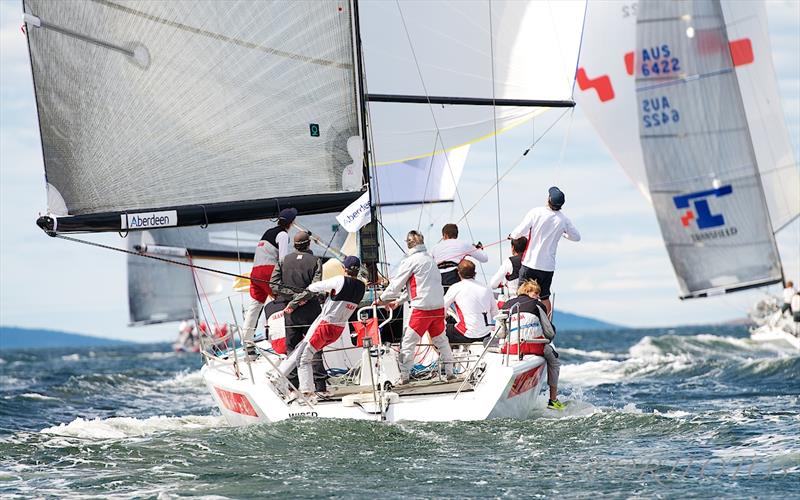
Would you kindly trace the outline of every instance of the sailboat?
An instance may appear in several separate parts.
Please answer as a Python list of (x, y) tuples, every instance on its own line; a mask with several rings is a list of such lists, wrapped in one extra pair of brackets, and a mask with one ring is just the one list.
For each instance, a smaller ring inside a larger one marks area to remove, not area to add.
[[(621, 166), (654, 207), (683, 299), (712, 296), (783, 282), (783, 271), (774, 235), (800, 215), (800, 173), (784, 121), (770, 50), (765, 7), (761, 2), (721, 2), (714, 0), (697, 0), (686, 2), (591, 3), (588, 8), (585, 42), (577, 80), (580, 91), (575, 97)], [(789, 321), (765, 321), (765, 326), (753, 332), (753, 339), (765, 338), (765, 329), (797, 346), (799, 341), (790, 328), (783, 328)], [(613, 29), (615, 37), (605, 36)]]
[[(149, 299), (133, 288), (132, 321), (153, 322), (214, 313), (209, 300), (200, 310), (189, 304), (203, 298), (194, 271), (215, 272), (193, 259), (242, 257), (241, 246), (220, 250), (215, 233), (238, 233), (243, 224), (274, 218), (283, 207), (297, 208), (301, 224), (310, 214), (327, 221), (335, 236), (334, 217), (360, 199), (368, 200), (369, 215), (356, 235), (371, 299), (388, 275), (381, 210), (450, 201), (471, 144), (528, 121), (549, 108), (571, 108), (574, 72), (585, 10), (583, 4), (505, 1), (445, 2), (200, 2), (194, 3), (89, 1), (65, 3), (25, 0), (24, 10), (44, 156), (49, 211), (36, 222), (48, 235), (128, 253), (132, 258), (191, 269), (193, 297), (187, 280), (176, 288), (174, 305), (162, 308), (161, 298), (171, 286), (163, 280)], [(418, 352), (417, 380), (399, 388), (396, 348), (369, 325), (390, 320), (367, 300), (359, 310), (356, 322), (364, 320), (366, 334), (353, 342), (348, 329), (325, 356), (329, 368), (341, 375), (329, 384), (333, 396), (325, 401), (294, 400), (275, 383), (278, 355), (267, 338), (255, 344), (261, 354), (255, 361), (243, 355), (233, 301), (227, 301), (234, 321), (223, 347), (204, 339), (202, 377), (224, 417), (234, 425), (277, 421), (299, 415), (388, 420), (476, 420), (499, 417), (526, 418), (538, 404), (544, 379), (544, 359), (473, 344), (456, 351), (457, 380), (442, 379), (435, 355), (423, 344)], [(73, 235), (113, 231), (129, 239), (127, 248), (99, 244)], [(513, 327), (500, 319), (495, 337), (510, 342)], [(157, 273), (144, 271), (145, 280)]]

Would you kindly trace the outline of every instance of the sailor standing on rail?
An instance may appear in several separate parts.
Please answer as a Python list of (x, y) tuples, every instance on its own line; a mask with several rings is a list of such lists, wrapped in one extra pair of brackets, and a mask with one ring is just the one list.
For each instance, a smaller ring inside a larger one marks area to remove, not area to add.
[[(253, 342), (255, 330), (264, 305), (272, 295), (270, 283), (275, 266), (290, 252), (289, 238), (288, 231), (299, 212), (293, 208), (287, 208), (280, 211), (277, 225), (267, 230), (263, 235), (256, 248), (251, 273), (250, 292), (251, 300), (246, 310), (242, 327), (244, 343)], [(255, 356), (255, 347), (247, 346), (248, 355)]]
[(427, 332), (438, 351), (448, 379), (453, 378), (453, 355), (445, 333), (444, 293), (439, 272), (433, 258), (427, 253), (422, 234), (412, 230), (407, 235), (406, 242), (409, 252), (400, 263), (394, 276), (376, 303), (393, 309), (409, 299), (412, 310), (407, 329), (404, 333), (401, 344), (400, 358), (401, 384), (409, 383), (411, 370), (414, 364), (416, 348), (421, 337)]
[[(313, 322), (320, 316), (322, 309), (316, 293), (307, 290), (307, 286), (322, 280), (322, 260), (310, 251), (310, 233), (301, 230), (293, 237), (295, 252), (290, 253), (276, 266), (273, 276), (273, 290), (276, 294), (276, 300), (284, 311), (283, 317), (286, 335), (286, 354), (291, 355), (306, 335)], [(313, 362), (314, 381), (317, 392), (325, 392), (327, 375), (323, 364), (322, 353), (318, 352), (314, 357)], [(294, 369), (287, 377), (297, 388), (300, 382)]]
[[(285, 377), (297, 366), (299, 382), (299, 390), (306, 396), (314, 396), (314, 380), (312, 366), (315, 355), (340, 337), (346, 328), (348, 320), (356, 310), (364, 295), (366, 287), (364, 282), (357, 278), (361, 265), (359, 257), (349, 256), (343, 260), (345, 275), (331, 278), (313, 283), (307, 287), (307, 291), (316, 294), (328, 294), (321, 313), (311, 326), (307, 335), (291, 355), (278, 368)], [(292, 312), (291, 308), (287, 308), (288, 314)]]
[(521, 222), (510, 234), (510, 238), (514, 239), (524, 236), (528, 238), (528, 245), (523, 253), (521, 270), (519, 278), (520, 283), (526, 280), (536, 280), (541, 288), (540, 301), (545, 304), (549, 315), (552, 309), (549, 298), (551, 294), (550, 289), (555, 268), (557, 247), (562, 237), (575, 241), (580, 241), (581, 235), (572, 223), (560, 210), (565, 202), (565, 194), (557, 187), (550, 187), (548, 193), (547, 206), (534, 208), (527, 213)]
[(445, 292), (452, 285), (459, 281), (457, 266), (462, 259), (469, 257), (481, 263), (488, 263), (488, 257), (480, 244), (474, 245), (457, 240), (459, 232), (457, 224), (447, 223), (442, 228), (442, 241), (433, 247), (430, 253), (435, 261), (441, 275), (441, 281)]

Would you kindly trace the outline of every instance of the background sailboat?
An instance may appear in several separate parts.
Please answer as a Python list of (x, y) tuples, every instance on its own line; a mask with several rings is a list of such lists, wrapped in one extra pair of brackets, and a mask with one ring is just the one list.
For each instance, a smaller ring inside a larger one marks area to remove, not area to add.
[[(701, 296), (779, 282), (782, 275), (773, 235), (800, 214), (800, 175), (783, 118), (769, 47), (764, 5), (754, 2), (687, 2), (664, 5), (652, 1), (635, 4), (605, 3), (589, 5), (585, 47), (578, 75), (579, 92), (576, 97), (609, 148), (640, 190), (654, 203), (683, 297)], [(727, 212), (727, 221), (738, 221), (738, 227), (718, 233)], [(731, 181), (741, 183), (736, 196), (723, 195)], [(668, 71), (652, 72), (655, 55)], [(706, 216), (698, 223), (698, 202)], [(611, 29), (622, 36), (608, 38), (604, 35)]]

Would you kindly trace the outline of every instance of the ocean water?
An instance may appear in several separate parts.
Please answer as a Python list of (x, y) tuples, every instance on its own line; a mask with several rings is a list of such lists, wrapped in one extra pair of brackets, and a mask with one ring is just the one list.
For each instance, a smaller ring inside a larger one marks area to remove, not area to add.
[(256, 498), (270, 496), (309, 498), (550, 497), (724, 497), (797, 498), (800, 493), (800, 354), (787, 346), (752, 344), (741, 326), (668, 330), (632, 330), (584, 333), (562, 331), (557, 339), (562, 362), (561, 394), (570, 404), (564, 413), (540, 409), (527, 420), (438, 423), (403, 422), (399, 424), (303, 419), (243, 428), (227, 427), (201, 382), (199, 355), (173, 354), (166, 343), (119, 348), (0, 351), (0, 495), (4, 498), (56, 497), (61, 498)]

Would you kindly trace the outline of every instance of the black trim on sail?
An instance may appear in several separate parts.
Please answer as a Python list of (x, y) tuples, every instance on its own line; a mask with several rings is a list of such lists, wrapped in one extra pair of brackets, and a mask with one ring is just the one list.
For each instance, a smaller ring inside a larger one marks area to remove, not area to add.
[(698, 298), (703, 298), (711, 296), (721, 295), (733, 292), (766, 286), (783, 282), (783, 277), (779, 278), (774, 278), (766, 280), (749, 283), (729, 288), (708, 289), (678, 297), (683, 300)]
[(311, 215), (341, 211), (361, 196), (361, 191), (313, 195), (307, 195), (278, 198), (242, 201), (237, 201), (200, 205), (165, 207), (132, 210), (127, 212), (112, 212), (60, 217), (42, 216), (37, 219), (37, 225), (53, 237), (57, 233), (86, 232), (114, 232), (125, 231), (129, 229), (122, 226), (122, 218), (127, 214), (133, 215), (154, 212), (177, 211), (177, 223), (168, 227), (203, 226), (210, 224), (238, 222), (277, 217), (281, 209), (289, 207), (296, 208), (300, 215)]
[(502, 99), (447, 96), (402, 95), (383, 94), (366, 94), (365, 99), (370, 102), (400, 103), (413, 104), (433, 104), (456, 105), (501, 106), (528, 107), (570, 108), (575, 106), (575, 102), (570, 100), (537, 100), (500, 98)]

